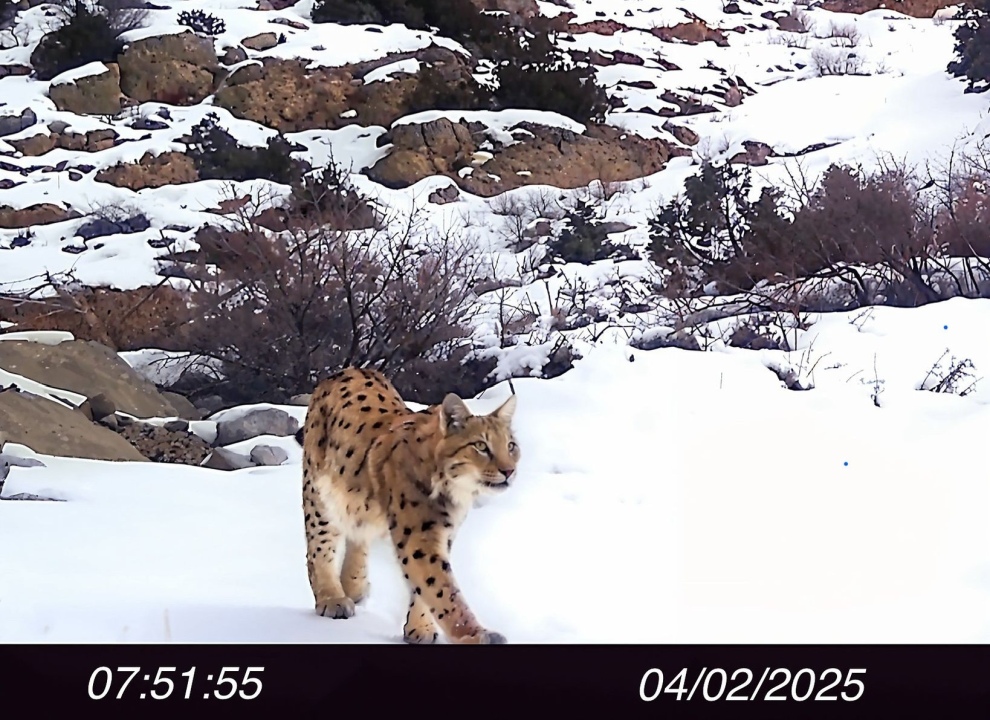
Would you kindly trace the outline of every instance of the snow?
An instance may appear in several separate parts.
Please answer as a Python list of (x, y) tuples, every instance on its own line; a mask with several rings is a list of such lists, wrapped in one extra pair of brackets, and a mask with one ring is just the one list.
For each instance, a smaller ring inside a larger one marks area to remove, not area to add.
[[(488, 200), (462, 191), (457, 202), (437, 207), (425, 198), (452, 181), (436, 175), (403, 190), (386, 190), (360, 173), (389, 153), (385, 127), (358, 125), (286, 134), (316, 168), (333, 159), (349, 170), (356, 186), (395, 213), (421, 211), (432, 228), (456, 228), (483, 250), (495, 276), (518, 284), (479, 297), (474, 342), (519, 393), (518, 432), (524, 455), (517, 487), (471, 514), (454, 550), (454, 569), (479, 617), (514, 642), (983, 642), (990, 638), (990, 491), (980, 473), (990, 391), (982, 376), (990, 363), (989, 302), (957, 299), (922, 307), (809, 316), (791, 352), (726, 347), (731, 322), (713, 322), (707, 352), (630, 350), (630, 339), (670, 333), (662, 309), (621, 317), (622, 294), (611, 284), (621, 277), (632, 294), (648, 292), (653, 270), (641, 259), (558, 265), (554, 277), (537, 277), (541, 243), (519, 253), (510, 249), (520, 227), (549, 218), (596, 190), (527, 186)], [(286, 466), (230, 472), (175, 466), (99, 462), (38, 456), (47, 467), (12, 467), (4, 493), (30, 492), (67, 501), (0, 503), (0, 564), (0, 641), (159, 641), (397, 642), (407, 602), (387, 546), (374, 551), (371, 598), (350, 621), (314, 617), (306, 577), (299, 493), (300, 449), (293, 438), (263, 437), (232, 446), (245, 454), (258, 443), (282, 446), (290, 456)], [(909, 17), (888, 8), (856, 16), (802, 7), (814, 27), (810, 33), (784, 33), (761, 13), (791, 10), (791, 2), (767, 1), (727, 16), (721, 0), (667, 0), (574, 2), (575, 24), (613, 19), (626, 27), (611, 35), (579, 32), (559, 38), (564, 49), (631, 55), (643, 60), (595, 67), (597, 80), (624, 103), (607, 114), (607, 125), (674, 143), (662, 113), (678, 107), (663, 95), (694, 96), (714, 111), (670, 119), (701, 137), (690, 153), (599, 203), (603, 219), (634, 226), (611, 240), (641, 248), (649, 214), (680, 190), (702, 160), (732, 158), (748, 141), (767, 142), (782, 156), (754, 169), (754, 185), (781, 182), (797, 165), (812, 179), (835, 161), (875, 166), (892, 158), (923, 166), (971, 148), (990, 132), (986, 99), (947, 74), (956, 21)], [(1, 114), (37, 113), (38, 124), (0, 139), (2, 206), (53, 203), (78, 212), (80, 217), (32, 228), (29, 245), (12, 245), (24, 231), (0, 227), (0, 292), (51, 293), (43, 274), (85, 285), (132, 289), (158, 284), (162, 255), (196, 249), (195, 229), (219, 218), (208, 210), (234, 196), (260, 197), (270, 184), (211, 180), (133, 192), (94, 180), (97, 171), (185, 147), (179, 139), (210, 112), (244, 145), (264, 145), (275, 132), (206, 101), (190, 108), (147, 102), (111, 118), (59, 112), (47, 94), (50, 86), (107, 70), (96, 62), (45, 82), (17, 75), (0, 78)], [(375, 60), (436, 45), (465, 53), (456, 41), (409, 28), (311, 23), (312, 0), (278, 11), (258, 11), (253, 0), (179, 0), (149, 11), (146, 27), (127, 33), (125, 41), (190, 31), (176, 22), (181, 9), (203, 9), (225, 20), (226, 30), (212, 40), (219, 52), (263, 31), (284, 34), (287, 41), (246, 60), (301, 57), (312, 68)], [(555, 113), (509, 108), (491, 111), (425, 111), (397, 119), (391, 127), (445, 118), (484, 126), (479, 163), (496, 143), (518, 143), (523, 121), (585, 133), (587, 126)], [(558, 344), (553, 317), (579, 289), (609, 320), (565, 333), (582, 358), (560, 378), (538, 379)], [(123, 142), (95, 154), (57, 149), (25, 158), (9, 143), (46, 131), (55, 122), (68, 124), (67, 134), (113, 129)], [(141, 232), (83, 241), (74, 231), (102, 208), (115, 204), (145, 213), (152, 227)], [(19, 12), (13, 46), (0, 48), (0, 64), (25, 63), (52, 22), (45, 4)], [(147, 347), (120, 355), (152, 382), (166, 384), (197, 357)], [(972, 359), (976, 386), (964, 396), (919, 390), (934, 365)], [(691, 13), (725, 32), (729, 46), (662, 41), (651, 30), (691, 21)], [(819, 77), (813, 55), (855, 51), (864, 74)], [(261, 407), (277, 407), (304, 421), (306, 407), (258, 404), (235, 408), (189, 425), (211, 443), (219, 421)], [(0, 370), (0, 382), (75, 405), (86, 398)], [(525, 308), (537, 318), (532, 332), (501, 343), (505, 307)], [(403, 58), (370, 71), (365, 82), (388, 82), (395, 72), (415, 72), (419, 61)], [(853, 49), (827, 38), (831, 24), (855, 26), (861, 37)], [(794, 370), (813, 390), (785, 390), (772, 368)], [(61, 333), (22, 333), (13, 328), (1, 340), (60, 341)], [(750, 90), (739, 105), (726, 105), (722, 91), (736, 81)], [(504, 383), (470, 404), (494, 409), (507, 391)], [(167, 128), (150, 131), (129, 127), (139, 117), (166, 122)], [(542, 13), (555, 17), (566, 8), (539, 0)], [(8, 444), (5, 453), (35, 458), (29, 449)], [(168, 249), (149, 246), (164, 234), (174, 242)], [(271, 21), (277, 17), (305, 25), (302, 30)]]
[[(785, 363), (820, 355), (814, 390), (787, 391), (767, 367), (769, 351), (663, 349), (645, 352), (602, 342), (560, 378), (512, 380), (519, 400), (514, 426), (523, 453), (514, 487), (470, 513), (453, 547), (452, 564), (466, 597), (483, 622), (516, 643), (986, 643), (990, 638), (990, 487), (977, 468), (990, 414), (990, 386), (982, 383), (965, 397), (916, 390), (931, 364), (948, 347), (981, 370), (990, 365), (990, 301), (957, 299), (912, 310), (884, 308), (818, 317), (792, 353), (775, 353)], [(277, 444), (290, 454), (285, 466), (225, 472), (193, 467), (89, 461), (42, 456), (8, 442), (7, 455), (40, 459), (46, 467), (12, 467), (4, 494), (28, 492), (65, 501), (0, 504), (0, 601), (0, 639), (7, 642), (399, 642), (408, 597), (387, 543), (374, 547), (370, 566), (371, 594), (351, 620), (331, 620), (315, 616), (307, 581), (299, 483), (301, 451), (292, 438), (260, 437), (232, 446), (245, 454), (256, 444)], [(468, 403), (475, 412), (493, 411), (510, 393), (505, 382)], [(884, 383), (877, 408), (870, 384), (856, 381), (875, 372)]]

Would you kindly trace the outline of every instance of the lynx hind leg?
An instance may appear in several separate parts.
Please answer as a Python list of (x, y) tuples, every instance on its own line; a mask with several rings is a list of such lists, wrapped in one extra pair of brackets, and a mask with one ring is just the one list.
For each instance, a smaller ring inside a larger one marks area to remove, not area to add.
[(347, 542), (341, 573), (341, 584), (345, 596), (357, 604), (367, 597), (370, 590), (370, 586), (367, 578), (368, 548), (367, 542), (352, 539)]
[(341, 578), (346, 539), (340, 524), (335, 520), (336, 514), (333, 507), (325, 501), (317, 486), (312, 474), (307, 472), (304, 476), (304, 508), (307, 545), (307, 562), (310, 585), (314, 596), (316, 612), (321, 616), (341, 619), (353, 616), (355, 612), (355, 602), (348, 597), (343, 588)]
[(432, 644), (436, 643), (438, 636), (437, 628), (433, 620), (430, 607), (414, 592), (411, 596), (410, 604), (403, 630), (403, 638), (406, 643), (415, 644)]

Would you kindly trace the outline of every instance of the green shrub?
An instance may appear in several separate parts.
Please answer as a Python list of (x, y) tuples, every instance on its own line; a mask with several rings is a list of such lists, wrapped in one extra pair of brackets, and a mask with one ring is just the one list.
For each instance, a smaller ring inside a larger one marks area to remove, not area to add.
[(948, 64), (947, 69), (952, 76), (967, 79), (967, 90), (972, 91), (977, 89), (986, 90), (990, 79), (990, 0), (976, 0), (964, 7), (959, 16), (961, 22), (954, 32), (956, 58)]
[(218, 124), (218, 115), (211, 113), (192, 129), (187, 154), (196, 166), (201, 179), (222, 179), (240, 181), (259, 179), (290, 185), (296, 182), (307, 168), (304, 164), (290, 156), (293, 148), (280, 134), (271, 139), (265, 147), (248, 147), (239, 145), (234, 137)]
[(105, 13), (91, 10), (81, 2), (65, 6), (65, 18), (63, 24), (42, 38), (31, 57), (31, 61), (36, 77), (42, 80), (49, 80), (66, 71), (94, 62), (109, 62), (114, 60), (121, 48), (115, 31)]

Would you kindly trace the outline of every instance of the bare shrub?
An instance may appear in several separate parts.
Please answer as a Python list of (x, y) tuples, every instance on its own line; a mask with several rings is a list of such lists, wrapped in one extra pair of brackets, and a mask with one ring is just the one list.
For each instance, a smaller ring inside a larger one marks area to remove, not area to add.
[(842, 25), (832, 21), (824, 37), (832, 40), (833, 45), (839, 47), (853, 48), (857, 46), (861, 40), (862, 36), (857, 26), (853, 23)]
[(948, 348), (933, 365), (917, 388), (919, 390), (924, 390), (936, 393), (953, 394), (964, 397), (975, 390), (978, 379), (974, 379), (973, 371), (976, 369), (971, 359), (960, 360), (951, 355), (947, 362), (945, 357), (950, 354)]
[(259, 223), (264, 197), (236, 209), (225, 227), (210, 228), (203, 234), (213, 256), (220, 261), (215, 269), (202, 262), (195, 274), (191, 296), (190, 351), (220, 361), (222, 377), (200, 381), (198, 392), (217, 392), (232, 401), (284, 401), (298, 393), (310, 392), (321, 375), (348, 365), (373, 367), (389, 375), (400, 390), (412, 388), (425, 402), (434, 401), (447, 390), (471, 392), (465, 385), (481, 380), (470, 376), (460, 364), (470, 349), (466, 341), (474, 308), (471, 283), (477, 263), (469, 245), (458, 243), (455, 237), (420, 232), (415, 219), (386, 221), (357, 230), (348, 219), (311, 205), (308, 213), (284, 209), (284, 221), (275, 232)]
[(854, 75), (863, 74), (864, 63), (861, 57), (853, 53), (821, 47), (814, 49), (811, 54), (812, 66), (817, 75), (822, 76), (847, 75)]

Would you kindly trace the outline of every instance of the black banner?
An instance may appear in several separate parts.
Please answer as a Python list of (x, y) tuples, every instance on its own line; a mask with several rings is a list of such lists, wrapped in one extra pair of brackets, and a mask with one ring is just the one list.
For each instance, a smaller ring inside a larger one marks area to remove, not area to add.
[(235, 709), (239, 716), (307, 708), (327, 718), (351, 717), (350, 713), (401, 712), (405, 718), (446, 718), (498, 712), (552, 711), (556, 713), (609, 713), (606, 717), (627, 718), (715, 717), (818, 718), (948, 717), (953, 719), (990, 717), (990, 646), (701, 646), (511, 645), (481, 646), (347, 645), (10, 645), (0, 646), (0, 695), (8, 709), (29, 707), (33, 717), (52, 711), (90, 709), (101, 715), (165, 710), (172, 717), (182, 707)]

